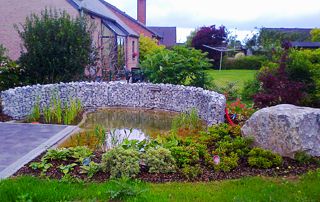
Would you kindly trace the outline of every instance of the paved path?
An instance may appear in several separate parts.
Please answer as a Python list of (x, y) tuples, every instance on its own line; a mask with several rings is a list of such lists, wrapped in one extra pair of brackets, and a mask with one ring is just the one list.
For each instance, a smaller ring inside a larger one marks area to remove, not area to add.
[(53, 125), (40, 124), (8, 123), (0, 123), (0, 179), (8, 177), (15, 173), (18, 170), (27, 163), (55, 144), (60, 140), (65, 137), (72, 132), (78, 128), (75, 126)]

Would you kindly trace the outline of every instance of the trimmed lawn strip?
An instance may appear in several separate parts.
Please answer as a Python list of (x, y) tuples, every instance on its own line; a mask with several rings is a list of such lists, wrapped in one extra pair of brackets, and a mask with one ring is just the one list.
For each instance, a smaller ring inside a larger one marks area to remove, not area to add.
[[(300, 179), (276, 178), (248, 177), (237, 180), (228, 180), (219, 182), (199, 183), (174, 183), (158, 184), (142, 183), (138, 185), (143, 189), (148, 189), (138, 198), (128, 200), (131, 201), (319, 201), (320, 197), (320, 170), (303, 175)], [(107, 200), (110, 196), (108, 192), (114, 190), (114, 182), (98, 183), (77, 183), (61, 182), (57, 180), (48, 180), (31, 177), (19, 177), (0, 181), (0, 197), (1, 201), (15, 201), (22, 198), (27, 199), (32, 199), (32, 201), (55, 201), (78, 200), (84, 201), (101, 200)]]
[(208, 73), (209, 77), (209, 78), (213, 79), (213, 82), (219, 87), (225, 87), (227, 82), (237, 82), (237, 84), (236, 84), (239, 90), (242, 90), (244, 86), (244, 82), (249, 80), (253, 80), (256, 72), (258, 71), (256, 70), (220, 70), (222, 71), (216, 70), (207, 70), (206, 72)]

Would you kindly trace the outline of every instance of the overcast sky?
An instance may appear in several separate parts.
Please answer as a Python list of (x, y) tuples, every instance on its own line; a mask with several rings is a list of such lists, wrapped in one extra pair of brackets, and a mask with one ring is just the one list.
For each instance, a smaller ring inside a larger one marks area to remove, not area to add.
[[(190, 31), (195, 28), (205, 25), (225, 25), (230, 30), (237, 30), (236, 33), (241, 39), (256, 27), (292, 27), (309, 28), (320, 27), (320, 0), (147, 0), (147, 26), (176, 26), (178, 29), (177, 41), (183, 42)], [(110, 3), (116, 6), (136, 19), (137, 0), (106, 0)]]

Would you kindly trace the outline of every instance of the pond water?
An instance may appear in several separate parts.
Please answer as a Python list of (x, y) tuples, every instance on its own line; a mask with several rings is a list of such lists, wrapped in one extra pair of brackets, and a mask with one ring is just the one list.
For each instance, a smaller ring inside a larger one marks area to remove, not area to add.
[[(137, 109), (112, 108), (100, 110), (87, 114), (87, 118), (81, 126), (83, 132), (73, 135), (63, 142), (61, 143), (59, 147), (63, 147), (80, 146), (85, 145), (93, 148), (100, 144), (98, 142), (104, 141), (106, 147), (111, 147), (111, 145), (126, 139), (133, 140), (131, 139), (142, 140), (146, 139), (167, 133), (171, 128), (171, 124), (174, 117), (178, 115), (178, 113), (172, 112), (155, 110)], [(95, 130), (98, 130), (97, 125), (101, 126), (106, 129), (105, 136), (97, 134)]]

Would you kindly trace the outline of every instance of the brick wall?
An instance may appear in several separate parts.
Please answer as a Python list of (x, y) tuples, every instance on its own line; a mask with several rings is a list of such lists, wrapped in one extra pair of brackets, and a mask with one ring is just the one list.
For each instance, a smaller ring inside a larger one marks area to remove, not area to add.
[[(132, 37), (128, 37), (127, 40), (126, 53), (127, 61), (127, 65), (126, 63), (127, 68), (131, 70), (131, 68), (139, 67), (138, 66), (138, 62), (139, 55), (136, 55), (134, 58), (133, 54), (135, 53), (139, 54), (139, 50), (138, 52), (139, 46), (139, 42), (138, 38)], [(134, 48), (133, 46), (134, 44)]]
[(8, 53), (9, 57), (15, 60), (20, 56), (21, 46), (21, 41), (16, 30), (14, 28), (14, 24), (19, 24), (24, 22), (27, 16), (28, 16), (32, 13), (39, 13), (46, 8), (59, 8), (67, 11), (70, 15), (74, 16), (78, 15), (78, 11), (74, 8), (65, 0), (4, 0), (0, 0), (0, 15), (1, 13), (0, 22), (0, 44), (2, 44), (8, 49)]

